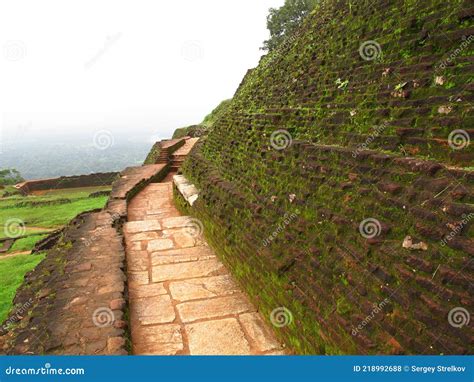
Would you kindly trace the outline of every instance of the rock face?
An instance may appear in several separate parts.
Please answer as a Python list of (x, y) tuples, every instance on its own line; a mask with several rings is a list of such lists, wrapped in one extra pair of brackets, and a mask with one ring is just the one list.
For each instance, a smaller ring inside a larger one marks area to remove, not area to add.
[[(184, 173), (201, 191), (190, 212), (211, 227), (208, 238), (268, 318), (275, 309), (283, 307), (292, 313), (292, 322), (279, 330), (296, 353), (407, 354), (472, 354), (474, 335), (468, 312), (462, 325), (452, 321), (456, 312), (473, 310), (473, 271), (474, 173), (459, 169), (473, 164), (473, 86), (469, 77), (473, 67), (472, 49), (474, 8), (466, 1), (400, 1), (352, 2), (331, 0), (322, 2), (305, 23), (302, 29), (277, 51), (263, 58), (258, 67), (248, 72), (227, 111), (217, 121), (207, 137), (198, 143), (184, 166)], [(417, 251), (401, 246), (408, 235), (425, 245)]]

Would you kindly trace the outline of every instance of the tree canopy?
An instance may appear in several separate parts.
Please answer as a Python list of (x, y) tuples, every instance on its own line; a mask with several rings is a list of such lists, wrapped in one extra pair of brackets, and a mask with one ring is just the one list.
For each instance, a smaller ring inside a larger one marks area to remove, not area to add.
[(270, 39), (265, 41), (261, 50), (270, 51), (278, 47), (284, 40), (288, 36), (295, 30), (296, 30), (303, 20), (315, 7), (319, 0), (285, 0), (285, 4), (279, 8), (270, 8), (267, 18), (267, 27), (270, 32)]
[(13, 169), (0, 169), (0, 185), (13, 185), (18, 183), (24, 181), (19, 171), (15, 169), (11, 168)]

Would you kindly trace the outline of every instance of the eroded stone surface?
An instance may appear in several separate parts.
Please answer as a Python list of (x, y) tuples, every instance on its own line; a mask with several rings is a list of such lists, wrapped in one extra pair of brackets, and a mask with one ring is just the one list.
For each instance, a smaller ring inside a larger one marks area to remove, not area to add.
[(175, 228), (181, 228), (189, 226), (193, 224), (193, 220), (188, 216), (180, 216), (176, 217), (166, 218), (162, 220), (163, 226), (164, 229)]
[(250, 353), (250, 347), (237, 320), (233, 318), (227, 319), (215, 320), (186, 325), (185, 327), (189, 342), (189, 346), (191, 354), (198, 355), (244, 355)]
[(152, 278), (153, 282), (159, 282), (169, 280), (181, 280), (189, 278), (193, 278), (210, 276), (224, 270), (224, 266), (221, 262), (214, 258), (215, 259), (205, 260), (189, 263), (173, 264), (153, 266), (152, 271)]
[(180, 325), (174, 324), (153, 326), (141, 328), (136, 328), (132, 333), (132, 343), (133, 353), (137, 355), (175, 355), (184, 350), (183, 338), (182, 338)]
[(247, 313), (239, 316), (239, 320), (243, 327), (246, 332), (252, 340), (255, 346), (259, 351), (264, 352), (277, 349), (281, 349), (281, 346), (267, 327), (260, 315), (256, 313)]
[(179, 304), (177, 306), (178, 311), (183, 322), (191, 322), (203, 319), (210, 319), (230, 315), (234, 315), (242, 313), (255, 311), (255, 309), (243, 295), (239, 294), (230, 296), (204, 300), (187, 302)]
[(162, 295), (166, 295), (168, 292), (164, 287), (163, 283), (153, 283), (155, 284), (138, 285), (134, 286), (129, 289), (130, 296), (132, 299), (137, 298), (142, 298), (158, 296)]
[(173, 240), (169, 239), (158, 239), (156, 240), (152, 240), (148, 242), (147, 249), (149, 252), (154, 252), (162, 250), (166, 250), (169, 249), (174, 248), (174, 245)]
[(222, 276), (209, 277), (193, 279), (189, 279), (184, 281), (172, 282), (169, 287), (173, 299), (184, 302), (185, 301), (229, 295), (240, 291), (237, 285), (230, 275), (227, 274)]
[(139, 298), (134, 298), (130, 307), (132, 321), (138, 319), (142, 325), (147, 325), (169, 323), (173, 322), (175, 319), (175, 312), (169, 296), (167, 295), (158, 295), (158, 296)]
[(159, 221), (155, 220), (151, 220), (147, 221), (134, 221), (126, 223), (124, 227), (124, 231), (128, 233), (140, 233), (144, 232), (161, 230), (161, 225)]

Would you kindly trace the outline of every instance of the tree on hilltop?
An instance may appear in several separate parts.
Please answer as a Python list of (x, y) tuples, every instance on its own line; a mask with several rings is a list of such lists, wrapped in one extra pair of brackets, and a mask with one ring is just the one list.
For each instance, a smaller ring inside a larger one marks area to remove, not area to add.
[(19, 171), (15, 169), (11, 168), (13, 169), (0, 169), (0, 185), (13, 185), (18, 183), (24, 181), (24, 180)]
[(270, 8), (267, 18), (267, 28), (270, 32), (270, 39), (265, 41), (262, 50), (271, 51), (278, 47), (293, 31), (297, 29), (306, 16), (313, 10), (319, 1), (320, 0), (285, 0), (285, 4), (279, 8)]

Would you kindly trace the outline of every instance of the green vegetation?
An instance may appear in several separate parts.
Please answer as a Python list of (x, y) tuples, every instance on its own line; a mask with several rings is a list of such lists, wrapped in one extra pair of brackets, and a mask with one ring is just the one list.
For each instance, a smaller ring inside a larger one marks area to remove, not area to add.
[(0, 260), (0, 322), (3, 322), (6, 318), (8, 313), (12, 307), (12, 302), (17, 289), (21, 284), (24, 278), (25, 274), (35, 268), (44, 258), (44, 254), (38, 254), (34, 255), (20, 255)]
[[(17, 195), (0, 199), (0, 227), (6, 227), (8, 221), (12, 219), (16, 219), (23, 222), (25, 227), (25, 234), (37, 234), (56, 229), (66, 224), (73, 218), (80, 213), (89, 210), (98, 209), (103, 207), (107, 200), (108, 196), (101, 196), (92, 198), (88, 196), (93, 192), (109, 190), (111, 187), (89, 187), (85, 188), (54, 190), (33, 195), (23, 196)], [(0, 230), (0, 237), (6, 237), (6, 229)]]
[(21, 173), (17, 170), (12, 168), (13, 169), (1, 169), (0, 172), (0, 185), (6, 186), (7, 185), (13, 185), (23, 181), (24, 180), (20, 174)]
[(206, 131), (205, 127), (201, 125), (193, 125), (187, 127), (176, 129), (174, 133), (172, 138), (175, 139), (179, 139), (184, 137), (187, 136), (195, 137), (203, 135)]
[(10, 186), (0, 186), (0, 198), (6, 197), (8, 196), (21, 195), (19, 191), (14, 187), (9, 185)]
[(201, 124), (207, 128), (212, 128), (214, 124), (229, 108), (232, 102), (232, 99), (227, 99), (223, 101), (212, 111), (212, 112), (205, 117)]
[(108, 191), (111, 187), (89, 187), (70, 189), (62, 189), (47, 191), (40, 191), (28, 196), (17, 195), (0, 198), (0, 237), (7, 237), (8, 227), (13, 218), (17, 227), (9, 228), (25, 237), (17, 240), (6, 254), (0, 256), (0, 323), (4, 321), (12, 306), (12, 302), (17, 289), (21, 284), (26, 273), (30, 271), (44, 258), (45, 254), (7, 256), (11, 254), (32, 250), (36, 243), (46, 237), (47, 232), (62, 227), (78, 214), (86, 211), (103, 208), (108, 198), (107, 196), (90, 197), (90, 194), (101, 191)]
[[(27, 237), (20, 239), (18, 239), (10, 249), (8, 252), (11, 253), (28, 251), (32, 250), (36, 243), (48, 236), (44, 234), (40, 235), (42, 234), (38, 235), (31, 235)], [(1, 258), (1, 253), (0, 256)]]
[[(446, 139), (453, 129), (469, 129), (473, 121), (465, 87), (470, 75), (468, 61), (461, 54), (448, 65), (441, 65), (457, 47), (456, 42), (445, 41), (444, 35), (462, 36), (458, 23), (462, 2), (448, 3), (436, 0), (425, 2), (403, 2), (377, 3), (370, 9), (362, 2), (351, 1), (349, 5), (334, 1), (322, 2), (303, 24), (301, 32), (263, 58), (258, 67), (249, 71), (225, 115), (217, 120), (206, 139), (191, 152), (183, 167), (183, 172), (201, 191), (201, 196), (189, 212), (202, 222), (209, 243), (233, 273), (267, 319), (276, 307), (285, 307), (293, 313), (293, 323), (276, 332), (297, 354), (418, 353), (424, 349), (456, 351), (467, 348), (461, 337), (450, 336), (446, 315), (434, 314), (431, 306), (414, 297), (416, 292), (427, 297), (434, 305), (450, 311), (436, 289), (459, 291), (462, 286), (446, 284), (437, 270), (440, 257), (449, 258), (450, 272), (463, 274), (466, 252), (463, 246), (472, 236), (472, 228), (467, 226), (456, 246), (443, 245), (433, 232), (446, 232), (446, 218), (458, 220), (472, 208), (472, 198), (462, 193), (449, 199), (455, 209), (447, 214), (443, 204), (429, 205), (429, 201), (449, 192), (448, 183), (455, 178), (460, 188), (470, 190), (471, 176), (421, 161), (428, 158), (450, 165), (472, 169), (472, 145), (458, 150), (451, 149)], [(386, 297), (391, 301), (359, 338), (351, 334), (351, 327), (356, 327)], [(370, 243), (360, 232), (360, 224), (369, 217), (380, 220), (380, 237)], [(268, 245), (260, 244), (273, 233), (284, 214), (294, 212), (299, 209), (298, 217)], [(402, 244), (408, 235), (426, 242), (428, 250), (422, 253), (410, 253)], [(275, 133), (282, 129), (292, 138), (284, 150), (277, 150)], [(448, 332), (443, 344), (432, 343), (437, 334), (432, 328)], [(374, 152), (358, 155), (358, 147), (366, 147)], [(378, 40), (367, 50), (363, 50), (372, 39)], [(440, 18), (449, 20), (440, 29)], [(405, 341), (416, 336), (416, 344)]]
[[(223, 101), (210, 113), (209, 113), (199, 125), (194, 125), (182, 128), (176, 129), (173, 135), (173, 139), (178, 139), (186, 136), (197, 137), (207, 134), (209, 129), (211, 129), (215, 123), (222, 115), (226, 113), (232, 103), (232, 99), (228, 99)], [(149, 157), (156, 155), (153, 148), (149, 155)]]
[(270, 39), (265, 41), (262, 50), (271, 51), (275, 49), (300, 26), (305, 17), (313, 10), (318, 3), (318, 0), (285, 0), (285, 4), (279, 8), (270, 8), (267, 18), (267, 27), (270, 33)]

